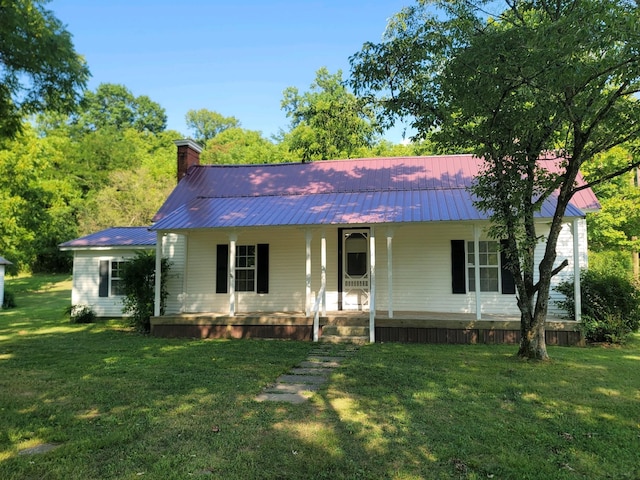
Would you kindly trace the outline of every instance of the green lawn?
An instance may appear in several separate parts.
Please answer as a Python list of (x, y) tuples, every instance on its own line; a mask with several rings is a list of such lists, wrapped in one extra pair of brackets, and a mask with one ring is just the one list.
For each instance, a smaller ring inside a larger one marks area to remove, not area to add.
[[(640, 478), (640, 338), (621, 348), (550, 348), (551, 362), (541, 364), (516, 360), (514, 346), (454, 346), (379, 344), (364, 346), (335, 372), (323, 389), (303, 405), (254, 402), (253, 398), (266, 385), (306, 357), (313, 344), (287, 341), (209, 341), (155, 338), (138, 335), (118, 321), (72, 326), (63, 312), (70, 299), (69, 277), (9, 277), (5, 285), (16, 294), (18, 308), (0, 312), (0, 479), (161, 479), (210, 478), (239, 479), (421, 479), (425, 478), (516, 479)], [(48, 442), (58, 447), (46, 453), (25, 455), (20, 452)]]

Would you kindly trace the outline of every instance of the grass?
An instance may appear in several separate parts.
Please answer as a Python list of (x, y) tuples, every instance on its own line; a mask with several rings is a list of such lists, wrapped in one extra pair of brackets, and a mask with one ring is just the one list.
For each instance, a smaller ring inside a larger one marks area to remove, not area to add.
[[(165, 479), (204, 478), (245, 479), (526, 479), (639, 478), (640, 416), (640, 338), (620, 348), (550, 348), (551, 361), (543, 364), (514, 359), (514, 346), (461, 346), (378, 344), (364, 346), (335, 372), (322, 390), (303, 405), (254, 402), (253, 397), (278, 376), (307, 357), (312, 343), (282, 341), (161, 339), (137, 335), (119, 320), (73, 325), (63, 313), (71, 298), (69, 277), (38, 276), (7, 279), (6, 284), (15, 294), (18, 308), (0, 312), (0, 479)], [(55, 450), (35, 455), (20, 454), (27, 448), (54, 443)]]

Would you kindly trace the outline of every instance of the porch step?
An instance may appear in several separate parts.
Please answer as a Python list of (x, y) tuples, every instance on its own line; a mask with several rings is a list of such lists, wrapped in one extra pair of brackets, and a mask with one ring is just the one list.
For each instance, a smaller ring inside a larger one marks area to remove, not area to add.
[(324, 325), (322, 331), (323, 335), (352, 336), (369, 336), (369, 328), (365, 326), (341, 325)]
[(353, 336), (331, 335), (323, 335), (318, 339), (322, 343), (330, 343), (334, 344), (347, 343), (358, 345), (363, 345), (369, 342), (369, 336)]

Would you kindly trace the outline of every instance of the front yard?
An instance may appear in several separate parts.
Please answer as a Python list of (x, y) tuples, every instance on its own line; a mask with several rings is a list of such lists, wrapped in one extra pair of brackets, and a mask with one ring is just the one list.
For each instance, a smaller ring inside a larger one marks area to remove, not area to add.
[[(287, 341), (158, 339), (133, 333), (121, 320), (72, 326), (64, 312), (70, 297), (69, 277), (20, 277), (7, 279), (7, 288), (15, 292), (18, 309), (0, 311), (0, 479), (173, 479), (196, 478), (252, 479), (426, 479), (435, 478), (516, 479), (640, 478), (640, 338), (625, 347), (550, 348), (551, 362), (543, 364), (515, 360), (516, 346), (375, 344), (364, 346), (338, 368), (320, 391), (304, 404), (256, 403), (253, 398), (268, 384), (306, 358), (313, 344)], [(46, 453), (25, 454), (32, 447), (53, 447)]]

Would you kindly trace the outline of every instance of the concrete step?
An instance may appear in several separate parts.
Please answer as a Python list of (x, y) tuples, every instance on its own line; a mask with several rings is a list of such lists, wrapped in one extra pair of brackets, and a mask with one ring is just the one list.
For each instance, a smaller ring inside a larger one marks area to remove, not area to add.
[(329, 325), (324, 325), (322, 331), (322, 335), (358, 336), (369, 336), (369, 328), (365, 326), (351, 326)]
[(321, 323), (324, 325), (354, 326), (368, 326), (369, 322), (368, 316), (357, 317), (349, 316), (332, 316), (328, 317), (321, 317)]
[(359, 345), (363, 345), (369, 342), (369, 336), (354, 336), (332, 335), (322, 335), (319, 339), (320, 342), (325, 343), (335, 343), (333, 344), (342, 343), (349, 343)]

